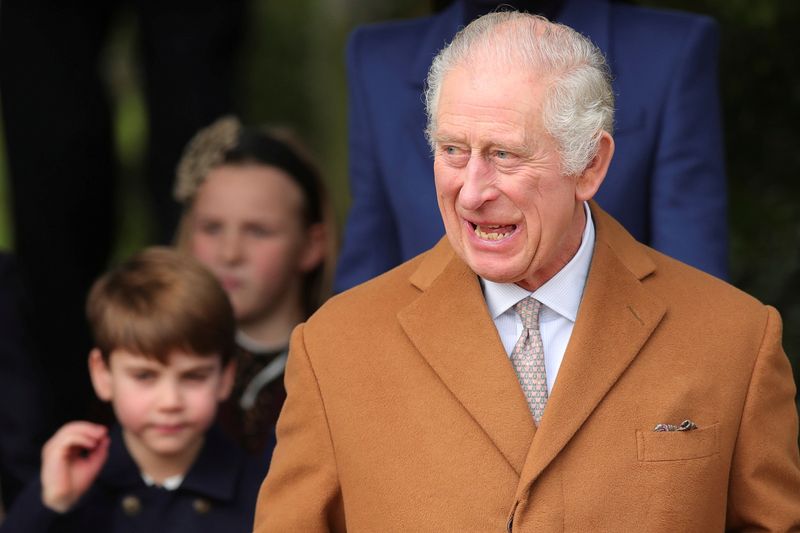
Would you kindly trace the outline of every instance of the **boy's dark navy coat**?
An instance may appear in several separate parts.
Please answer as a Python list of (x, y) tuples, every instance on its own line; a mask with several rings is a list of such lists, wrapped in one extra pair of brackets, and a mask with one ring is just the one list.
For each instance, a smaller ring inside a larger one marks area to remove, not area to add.
[(91, 532), (114, 533), (251, 533), (257, 492), (266, 470), (250, 458), (217, 429), (213, 428), (207, 433), (205, 445), (180, 487), (173, 491), (146, 486), (136, 465), (124, 445), (120, 430), (116, 428), (112, 433), (109, 457), (93, 486), (70, 513), (60, 515), (44, 507), (41, 501), (41, 482), (32, 483), (20, 497), (0, 529), (0, 533), (86, 533)]

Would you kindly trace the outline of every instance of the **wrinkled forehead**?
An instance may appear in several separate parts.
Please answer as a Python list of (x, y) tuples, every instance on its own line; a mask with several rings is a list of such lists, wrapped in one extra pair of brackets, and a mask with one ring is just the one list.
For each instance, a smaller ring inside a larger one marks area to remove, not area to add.
[(534, 73), (491, 62), (464, 65), (450, 70), (443, 78), (436, 115), (436, 130), (440, 129), (455, 116), (469, 116), (487, 123), (512, 121), (514, 125), (524, 129), (541, 126), (544, 101), (550, 80), (538, 76)]

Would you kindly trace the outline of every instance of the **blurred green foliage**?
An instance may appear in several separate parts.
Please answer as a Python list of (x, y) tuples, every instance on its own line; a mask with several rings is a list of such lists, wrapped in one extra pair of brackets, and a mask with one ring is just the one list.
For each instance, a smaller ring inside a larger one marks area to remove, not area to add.
[[(800, 133), (800, 66), (796, 55), (800, 47), (800, 2), (793, 0), (642, 0), (638, 4), (709, 14), (720, 23), (722, 38), (720, 70), (724, 113), (730, 195), (730, 211), (732, 280), (738, 287), (781, 310), (785, 323), (785, 348), (795, 363), (796, 372), (800, 371), (800, 210), (797, 205), (800, 197)], [(429, 11), (429, 0), (396, 0), (380, 2), (365, 0), (297, 0), (293, 2), (254, 0), (250, 3), (249, 27), (243, 43), (239, 78), (236, 83), (240, 114), (245, 122), (279, 124), (295, 127), (316, 154), (329, 184), (340, 224), (344, 219), (349, 203), (347, 188), (347, 165), (346, 84), (343, 59), (345, 38), (355, 25), (372, 21), (423, 15)], [(120, 236), (117, 256), (124, 256), (148, 241), (150, 217), (139, 187), (145, 132), (134, 42), (136, 33), (131, 16), (123, 16), (106, 54), (105, 71), (116, 102), (116, 135), (123, 183), (120, 189)], [(5, 165), (0, 163), (0, 248), (10, 248), (8, 193), (4, 179)]]

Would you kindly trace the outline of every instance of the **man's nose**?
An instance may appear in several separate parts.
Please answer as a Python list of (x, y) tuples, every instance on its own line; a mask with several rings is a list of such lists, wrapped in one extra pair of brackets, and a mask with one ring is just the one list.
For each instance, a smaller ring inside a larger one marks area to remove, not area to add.
[(485, 203), (494, 199), (498, 196), (498, 192), (494, 185), (495, 183), (495, 170), (492, 164), (481, 154), (473, 153), (464, 169), (463, 182), (458, 199), (462, 208), (469, 210), (477, 210)]

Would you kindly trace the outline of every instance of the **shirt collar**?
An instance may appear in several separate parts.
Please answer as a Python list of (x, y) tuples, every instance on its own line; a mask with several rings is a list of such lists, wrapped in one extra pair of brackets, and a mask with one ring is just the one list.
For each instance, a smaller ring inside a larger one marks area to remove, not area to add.
[(513, 283), (498, 283), (480, 278), (486, 302), (493, 319), (497, 318), (522, 299), (531, 295), (549, 309), (573, 322), (575, 321), (585, 285), (593, 253), (595, 238), (595, 232), (590, 209), (585, 201), (584, 208), (586, 215), (586, 222), (580, 247), (571, 260), (549, 280), (533, 292), (528, 291)]
[(180, 487), (181, 483), (183, 482), (184, 476), (182, 475), (177, 475), (169, 477), (163, 480), (162, 484), (157, 484), (153, 478), (142, 471), (141, 476), (145, 484), (150, 487), (154, 486), (162, 488), (166, 490), (171, 491), (175, 490)]

